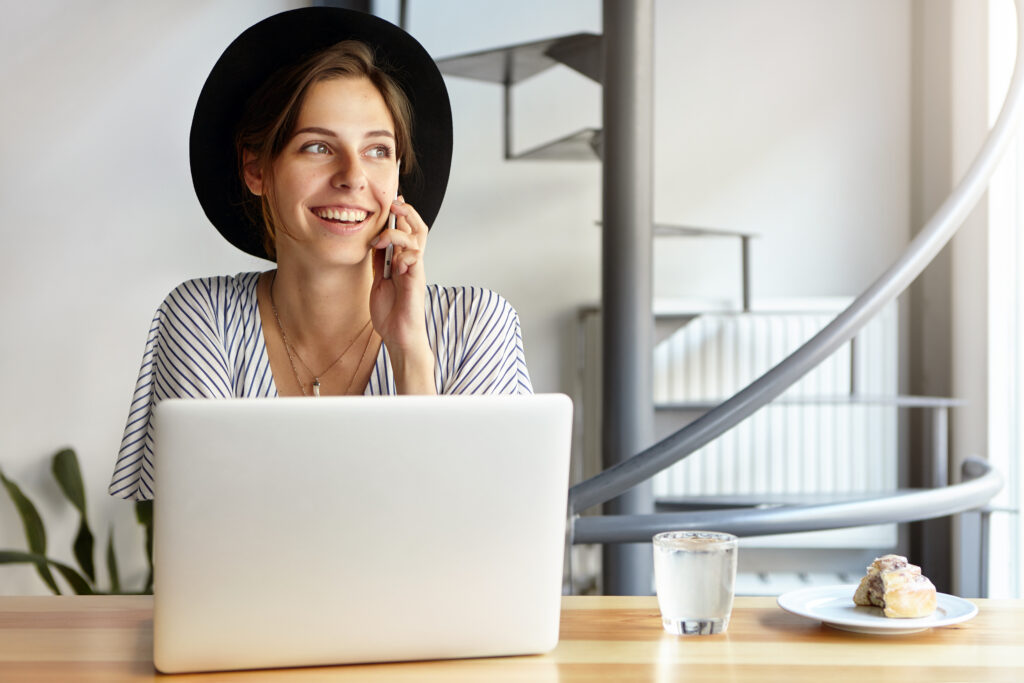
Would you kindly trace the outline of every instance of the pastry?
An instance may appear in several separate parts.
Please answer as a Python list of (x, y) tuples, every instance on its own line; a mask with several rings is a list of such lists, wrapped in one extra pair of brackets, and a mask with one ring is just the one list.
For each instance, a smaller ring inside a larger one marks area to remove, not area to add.
[(867, 569), (867, 573), (862, 579), (856, 590), (853, 600), (855, 604), (865, 606), (874, 606), (882, 608), (885, 616), (892, 618), (916, 618), (930, 615), (935, 611), (937, 604), (936, 588), (928, 578), (922, 575), (920, 567), (909, 563), (905, 557), (891, 554), (876, 559)]

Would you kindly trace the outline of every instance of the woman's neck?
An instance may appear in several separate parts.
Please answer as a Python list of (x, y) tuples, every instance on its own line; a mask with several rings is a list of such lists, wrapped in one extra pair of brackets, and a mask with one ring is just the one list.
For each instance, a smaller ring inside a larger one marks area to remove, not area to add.
[(350, 340), (365, 328), (370, 318), (369, 299), (372, 277), (371, 264), (334, 268), (306, 268), (288, 261), (279, 264), (270, 282), (272, 301), (290, 342), (313, 356), (334, 353), (340, 343)]

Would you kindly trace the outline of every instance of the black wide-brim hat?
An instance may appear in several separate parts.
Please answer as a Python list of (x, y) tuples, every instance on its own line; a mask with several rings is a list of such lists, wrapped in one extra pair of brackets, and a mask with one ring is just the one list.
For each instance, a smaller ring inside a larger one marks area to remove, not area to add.
[(234, 136), (248, 98), (277, 70), (297, 64), (306, 57), (343, 40), (360, 40), (375, 51), (377, 64), (400, 85), (409, 100), (413, 116), (411, 136), (419, 173), (402, 178), (402, 196), (414, 207), (429, 227), (440, 209), (449, 178), (452, 150), (452, 120), (450, 102), (444, 80), (431, 56), (412, 36), (389, 22), (363, 12), (325, 7), (308, 7), (274, 15), (248, 28), (229, 45), (213, 68), (199, 96), (190, 133), (190, 164), (196, 194), (207, 217), (227, 240), (243, 251), (261, 258), (269, 258), (263, 246), (261, 228), (253, 224), (245, 209), (246, 189), (240, 178)]

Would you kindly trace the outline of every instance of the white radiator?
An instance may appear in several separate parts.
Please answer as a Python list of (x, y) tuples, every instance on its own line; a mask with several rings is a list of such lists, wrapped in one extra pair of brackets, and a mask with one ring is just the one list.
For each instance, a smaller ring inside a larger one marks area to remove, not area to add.
[[(716, 440), (654, 478), (654, 491), (657, 498), (684, 498), (736, 494), (836, 494), (893, 490), (898, 486), (898, 414), (895, 406), (841, 401), (855, 393), (862, 397), (892, 397), (898, 394), (898, 314), (893, 303), (864, 328), (852, 344), (846, 344), (783, 395)], [(731, 396), (790, 354), (833, 319), (846, 303), (834, 303), (834, 310), (806, 311), (807, 306), (791, 302), (798, 312), (704, 313), (692, 317), (679, 328), (664, 334), (654, 350), (654, 397), (658, 440), (698, 417), (706, 408), (686, 407), (687, 403), (716, 403)], [(750, 545), (769, 547), (884, 547), (896, 544), (896, 525), (752, 539)], [(600, 383), (591, 372), (583, 381), (584, 408), (583, 446), (584, 476), (600, 470), (599, 425)], [(595, 314), (585, 321), (587, 357), (594, 360), (594, 336), (600, 333)]]

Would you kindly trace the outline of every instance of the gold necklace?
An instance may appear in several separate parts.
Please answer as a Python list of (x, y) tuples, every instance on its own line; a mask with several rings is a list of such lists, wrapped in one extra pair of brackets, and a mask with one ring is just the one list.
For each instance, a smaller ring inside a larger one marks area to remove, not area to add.
[[(329, 366), (319, 373), (314, 373), (305, 362), (297, 350), (293, 347), (288, 338), (278, 313), (273, 293), (273, 287), (276, 281), (276, 271), (269, 287), (270, 301), (273, 314), (279, 331), (281, 335), (292, 372), (304, 396), (308, 396), (304, 383), (300, 380), (294, 361), (296, 357), (313, 379), (311, 387), (314, 397), (320, 397), (320, 389), (321, 385), (319, 377), (326, 374), (342, 359), (371, 323), (369, 319), (341, 353)], [(368, 339), (345, 393), (348, 394), (354, 383), (355, 377), (362, 362), (369, 344), (372, 333)]]
[(373, 335), (372, 329), (371, 332), (367, 337), (367, 341), (356, 365), (351, 379), (346, 389), (346, 395), (350, 393), (355, 383), (357, 376), (366, 356), (367, 352), (370, 348)]

